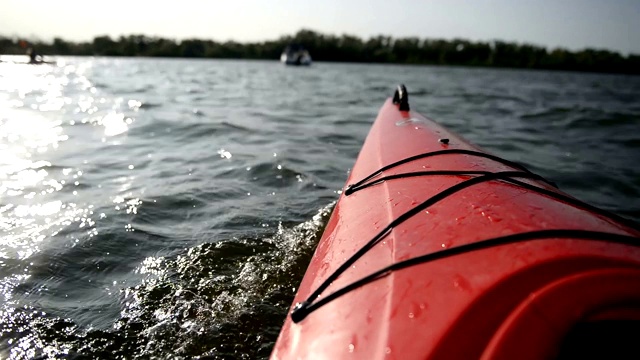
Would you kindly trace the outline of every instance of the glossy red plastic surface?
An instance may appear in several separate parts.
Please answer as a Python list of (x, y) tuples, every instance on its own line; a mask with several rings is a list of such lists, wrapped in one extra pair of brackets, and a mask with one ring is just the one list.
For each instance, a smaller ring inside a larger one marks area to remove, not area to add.
[[(565, 296), (554, 311), (554, 297), (546, 297), (542, 306), (558, 317), (558, 323), (569, 326), (579, 317), (590, 311), (603, 311), (617, 300), (598, 295), (609, 288), (601, 284), (602, 278), (583, 275), (603, 271), (611, 282), (631, 286), (629, 291), (620, 293), (620, 298), (640, 300), (640, 250), (636, 247), (593, 241), (563, 239), (516, 243), (467, 253), (403, 269), (352, 291), (318, 309), (296, 324), (287, 317), (272, 354), (273, 359), (471, 359), (499, 357), (518, 347), (522, 321), (536, 315), (530, 298), (577, 277), (581, 279), (583, 298), (572, 299), (569, 292), (555, 291)], [(542, 229), (582, 229), (640, 236), (637, 231), (585, 210), (504, 182), (493, 181), (479, 184), (456, 193), (430, 207), (398, 226), (383, 240), (356, 262), (323, 292), (324, 296), (387, 265), (437, 251), (494, 237)], [(399, 179), (384, 182), (347, 196), (341, 195), (296, 295), (294, 303), (303, 301), (338, 267), (391, 221), (430, 197), (449, 187), (470, 178), (466, 176), (430, 176)], [(479, 149), (416, 112), (402, 112), (387, 99), (367, 138), (347, 182), (352, 184), (384, 166), (413, 155), (445, 149)], [(467, 155), (450, 154), (418, 160), (387, 171), (384, 175), (427, 170), (468, 170), (511, 171), (516, 170), (491, 160)], [(552, 337), (545, 354), (550, 354), (563, 332), (547, 332)], [(580, 313), (567, 311), (567, 300), (582, 309)], [(523, 180), (537, 186), (558, 192), (548, 184)], [(450, 139), (448, 144), (439, 143), (440, 138)], [(512, 347), (503, 347), (506, 338)]]

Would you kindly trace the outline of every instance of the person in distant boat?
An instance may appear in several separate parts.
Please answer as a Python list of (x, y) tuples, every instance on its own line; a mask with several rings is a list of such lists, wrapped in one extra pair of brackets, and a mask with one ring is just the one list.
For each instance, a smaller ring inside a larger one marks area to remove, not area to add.
[(34, 47), (29, 47), (26, 52), (30, 59), (29, 63), (39, 63), (41, 62), (41, 58), (36, 52)]

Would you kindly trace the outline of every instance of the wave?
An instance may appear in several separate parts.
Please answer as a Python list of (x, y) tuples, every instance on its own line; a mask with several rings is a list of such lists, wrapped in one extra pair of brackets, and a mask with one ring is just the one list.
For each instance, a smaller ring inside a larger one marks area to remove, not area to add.
[[(8, 304), (3, 305), (1, 332), (3, 341), (10, 337), (19, 341), (31, 352), (28, 357), (45, 356), (131, 357), (135, 358), (164, 357), (167, 353), (176, 356), (206, 356), (244, 358), (263, 358), (268, 357), (295, 292), (295, 286), (300, 280), (333, 207), (332, 203), (320, 210), (312, 219), (291, 228), (281, 226), (270, 236), (259, 238), (240, 238), (221, 240), (196, 246), (171, 258), (146, 258), (136, 271), (150, 276), (140, 284), (122, 291), (123, 311), (111, 329), (93, 329), (80, 326), (70, 320), (44, 314), (32, 306), (13, 307)], [(8, 348), (4, 345), (0, 350), (5, 353), (10, 351), (19, 358), (23, 348)]]

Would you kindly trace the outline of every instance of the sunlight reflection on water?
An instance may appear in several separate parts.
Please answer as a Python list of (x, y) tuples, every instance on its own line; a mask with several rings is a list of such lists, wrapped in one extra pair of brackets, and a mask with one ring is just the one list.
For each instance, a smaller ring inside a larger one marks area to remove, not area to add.
[[(64, 193), (70, 188), (78, 186), (79, 182), (68, 181), (78, 179), (82, 172), (71, 174), (71, 168), (60, 169), (54, 165), (54, 154), (69, 137), (63, 128), (60, 113), (64, 113), (63, 108), (72, 104), (72, 98), (65, 95), (65, 88), (69, 86), (72, 69), (49, 66), (13, 66), (4, 63), (0, 68), (0, 92), (3, 96), (0, 100), (0, 232), (0, 278), (0, 290), (7, 301), (13, 298), (12, 291), (19, 282), (28, 279), (32, 263), (24, 263), (21, 276), (7, 268), (17, 260), (26, 260), (48, 245), (43, 242), (76, 221), (92, 224), (86, 220), (91, 214), (90, 208), (80, 206)], [(45, 114), (55, 111), (58, 115)], [(86, 68), (80, 66), (74, 70)]]
[(0, 119), (0, 195), (4, 211), (0, 220), (1, 226), (7, 232), (0, 242), (3, 253), (9, 253), (8, 247), (22, 259), (31, 255), (45, 236), (43, 232), (55, 225), (61, 224), (72, 215), (65, 209), (69, 206), (58, 200), (52, 200), (52, 193), (62, 190), (64, 184), (50, 174), (51, 162), (42, 159), (48, 151), (55, 151), (60, 143), (68, 139), (58, 120), (51, 120), (33, 113), (9, 108), (5, 108)]

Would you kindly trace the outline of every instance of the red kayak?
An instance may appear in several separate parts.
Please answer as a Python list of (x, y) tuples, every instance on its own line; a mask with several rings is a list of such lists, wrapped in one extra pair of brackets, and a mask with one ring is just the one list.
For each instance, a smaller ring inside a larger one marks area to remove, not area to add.
[(386, 100), (366, 140), (311, 261), (273, 351), (272, 359), (542, 359), (624, 354), (639, 357), (637, 342), (640, 330), (640, 228), (636, 223), (579, 201), (559, 190), (555, 185), (517, 164), (487, 153), (416, 112), (410, 110), (406, 89), (401, 85), (393, 99)]

